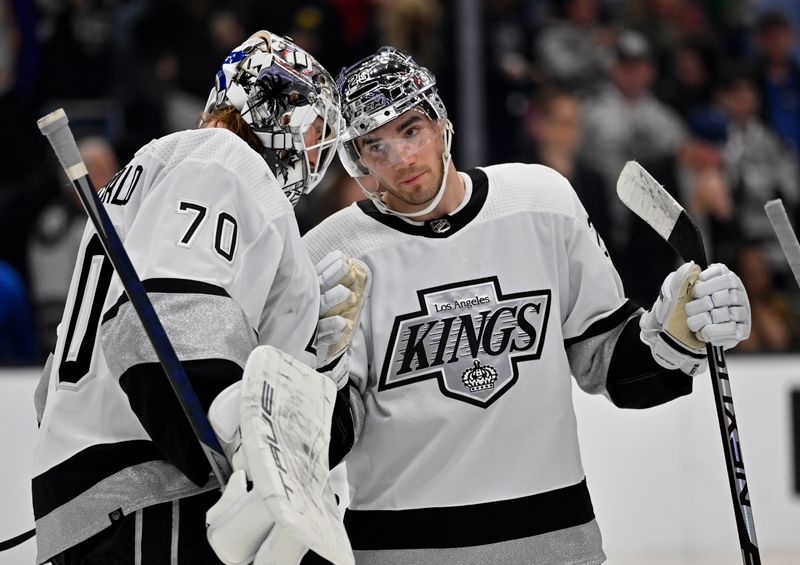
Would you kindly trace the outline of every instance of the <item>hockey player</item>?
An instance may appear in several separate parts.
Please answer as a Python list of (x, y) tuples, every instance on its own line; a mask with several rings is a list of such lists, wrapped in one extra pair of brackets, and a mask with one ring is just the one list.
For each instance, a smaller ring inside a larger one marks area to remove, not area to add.
[[(245, 360), (256, 345), (269, 344), (314, 367), (313, 341), (320, 307), (316, 272), (301, 241), (293, 210), (294, 203), (320, 181), (333, 157), (341, 129), (339, 100), (332, 77), (307, 53), (288, 39), (264, 31), (255, 34), (229, 55), (217, 75), (199, 129), (172, 134), (148, 143), (102, 190), (100, 195), (205, 410), (222, 390), (240, 379)], [(137, 317), (116, 278), (91, 225), (84, 232), (57, 344), (35, 396), (40, 430), (35, 452), (32, 486), (39, 563), (220, 563), (205, 538), (206, 511), (219, 497), (220, 485), (216, 482)]]
[(315, 262), (335, 248), (365, 263), (371, 272), (371, 289), (349, 349), (349, 387), (356, 440), (345, 459), (352, 497), (344, 521), (358, 564), (597, 564), (605, 560), (579, 452), (569, 375), (587, 392), (606, 395), (617, 407), (647, 408), (691, 393), (693, 375), (703, 371), (705, 341), (730, 348), (749, 335), (749, 302), (739, 278), (720, 263), (703, 270), (689, 262), (668, 276), (652, 309), (646, 312), (625, 298), (623, 287), (601, 240), (568, 182), (551, 168), (515, 162), (458, 172), (449, 153), (453, 131), (431, 73), (395, 48), (386, 47), (342, 72), (337, 79), (347, 126), (338, 154), (369, 197), (324, 220), (303, 238)]

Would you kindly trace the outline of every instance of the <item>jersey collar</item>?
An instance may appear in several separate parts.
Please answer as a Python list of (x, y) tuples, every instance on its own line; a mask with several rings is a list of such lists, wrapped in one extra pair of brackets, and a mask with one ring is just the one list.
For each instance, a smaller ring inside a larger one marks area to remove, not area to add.
[(371, 200), (367, 199), (357, 203), (362, 212), (379, 222), (392, 229), (411, 235), (430, 238), (448, 238), (470, 223), (478, 214), (482, 208), (488, 194), (488, 179), (484, 171), (477, 169), (471, 169), (465, 172), (469, 177), (472, 183), (472, 190), (467, 203), (451, 214), (435, 219), (422, 222), (409, 222), (397, 216), (380, 212)]

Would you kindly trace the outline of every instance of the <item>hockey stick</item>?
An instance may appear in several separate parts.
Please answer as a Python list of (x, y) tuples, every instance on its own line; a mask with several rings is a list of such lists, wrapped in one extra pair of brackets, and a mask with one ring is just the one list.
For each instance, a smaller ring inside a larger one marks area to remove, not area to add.
[(764, 207), (767, 215), (779, 241), (791, 270), (797, 283), (800, 287), (800, 244), (789, 220), (781, 199), (775, 199), (767, 202)]
[[(659, 183), (638, 163), (630, 161), (623, 168), (617, 183), (617, 192), (622, 202), (632, 211), (654, 229), (685, 261), (694, 260), (704, 270), (708, 265), (701, 234), (689, 215)], [(727, 469), (729, 483), (742, 555), (745, 565), (757, 565), (761, 563), (738, 431), (730, 383), (723, 349), (709, 344), (707, 346), (707, 356)]]
[(136, 312), (140, 319), (168, 379), (221, 487), (225, 486), (231, 473), (230, 467), (216, 436), (160, 321), (97, 193), (81, 157), (63, 109), (59, 109), (37, 120), (39, 128), (47, 138), (67, 175), (72, 182), (114, 268)]
[(0, 552), (8, 550), (21, 544), (31, 538), (35, 536), (35, 528), (30, 530), (16, 536), (0, 542)]

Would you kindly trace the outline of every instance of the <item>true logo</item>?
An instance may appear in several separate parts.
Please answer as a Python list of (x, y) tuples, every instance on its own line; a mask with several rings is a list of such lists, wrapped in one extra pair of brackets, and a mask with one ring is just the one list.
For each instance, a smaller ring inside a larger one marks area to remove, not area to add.
[(387, 390), (435, 378), (442, 394), (451, 398), (486, 408), (512, 387), (519, 377), (519, 363), (539, 359), (543, 348), (549, 315), (551, 296), (549, 289), (503, 295), (497, 276), (452, 284), (418, 291), (419, 310), (395, 318), (379, 381), (379, 390)]

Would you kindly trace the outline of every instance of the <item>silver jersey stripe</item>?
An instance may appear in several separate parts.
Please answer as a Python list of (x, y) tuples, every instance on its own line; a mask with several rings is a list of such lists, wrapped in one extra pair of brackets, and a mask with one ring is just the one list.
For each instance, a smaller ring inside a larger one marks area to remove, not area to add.
[[(200, 294), (148, 293), (153, 305), (180, 360), (223, 359), (232, 361), (243, 367), (249, 354), (257, 345), (255, 334), (241, 309), (231, 297)], [(116, 316), (104, 324), (102, 330), (102, 342), (109, 368), (116, 377), (121, 377), (130, 367), (143, 363), (158, 362), (155, 352), (130, 302), (126, 302), (120, 307)]]
[(567, 349), (567, 353), (574, 378), (581, 389), (588, 393), (608, 395), (606, 388), (606, 379), (616, 343), (619, 337), (630, 319), (642, 313), (643, 309), (638, 309), (610, 331), (591, 337), (573, 344)]
[(454, 565), (597, 565), (605, 561), (599, 529), (595, 519), (585, 524), (532, 537), (484, 545), (459, 548), (403, 550), (354, 551), (356, 565)]
[(163, 461), (151, 461), (127, 468), (103, 480), (75, 498), (36, 521), (37, 563), (42, 563), (61, 552), (108, 527), (112, 523), (109, 515), (116, 510), (122, 510), (123, 515), (128, 515), (142, 508), (183, 498), (219, 488), (217, 481), (212, 478), (204, 487), (198, 487), (172, 465)]

